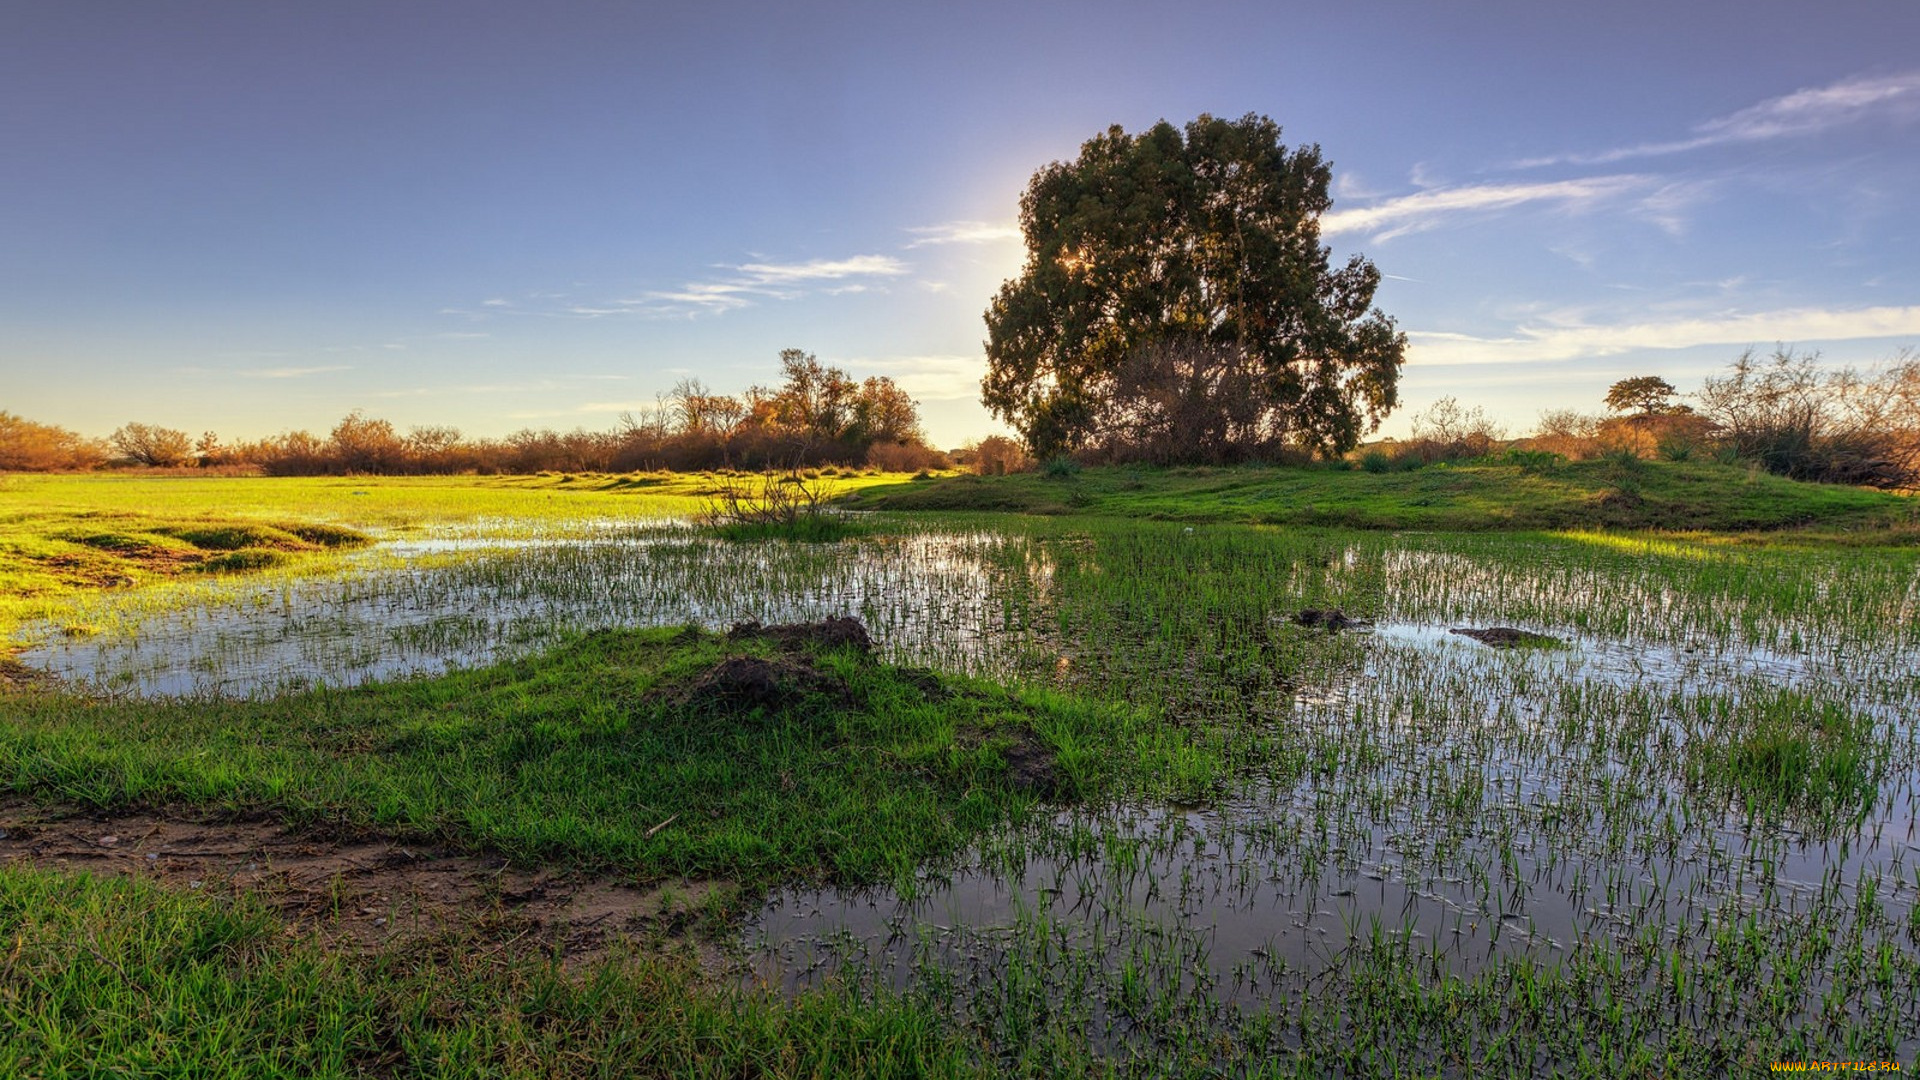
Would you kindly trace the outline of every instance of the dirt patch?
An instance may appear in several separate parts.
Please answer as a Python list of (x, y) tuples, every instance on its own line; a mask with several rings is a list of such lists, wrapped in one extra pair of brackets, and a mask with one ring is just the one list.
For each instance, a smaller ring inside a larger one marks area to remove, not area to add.
[(815, 666), (811, 654), (814, 649), (851, 648), (863, 656), (872, 656), (873, 642), (862, 622), (853, 617), (831, 617), (820, 622), (766, 626), (754, 620), (735, 624), (726, 636), (729, 642), (766, 641), (775, 644), (781, 653), (773, 657), (727, 656), (670, 695), (674, 705), (732, 712), (755, 707), (776, 708), (810, 696), (824, 696), (840, 706), (853, 705), (852, 691), (844, 678)]
[(897, 676), (923, 694), (928, 700), (938, 702), (948, 701), (955, 697), (954, 692), (944, 683), (939, 675), (930, 669), (917, 667), (899, 667), (894, 669)]
[(1009, 784), (1016, 790), (1043, 800), (1052, 800), (1061, 793), (1063, 782), (1054, 753), (1048, 748), (1029, 737), (1020, 739), (1003, 751), (1008, 767), (1006, 777)]
[(29, 666), (12, 657), (0, 655), (0, 692), (38, 690), (50, 690), (59, 685), (59, 677), (50, 672)]
[(1468, 637), (1492, 647), (1501, 648), (1534, 647), (1552, 647), (1564, 644), (1560, 639), (1547, 635), (1510, 627), (1496, 627), (1486, 628), (1450, 628), (1450, 633)]
[(820, 648), (849, 647), (864, 655), (871, 654), (874, 644), (864, 624), (856, 617), (829, 617), (821, 622), (765, 626), (754, 620), (735, 624), (727, 635), (730, 640), (755, 639), (771, 641), (788, 650), (797, 650), (809, 646)]
[(1044, 801), (1055, 801), (1069, 794), (1067, 782), (1060, 769), (1054, 751), (1040, 741), (1034, 733), (1022, 726), (1001, 726), (991, 732), (978, 728), (963, 728), (958, 735), (959, 742), (970, 749), (980, 749), (990, 744), (997, 745), (999, 755), (1007, 763), (1003, 778), (1011, 788)]
[(835, 676), (818, 670), (800, 657), (778, 657), (771, 659), (735, 655), (721, 660), (690, 683), (677, 696), (677, 703), (684, 706), (737, 710), (758, 706), (774, 708), (803, 696), (820, 694), (845, 701), (850, 693), (847, 683)]
[[(38, 560), (62, 585), (82, 589), (110, 589), (128, 587), (135, 584), (135, 578), (123, 571), (122, 566), (131, 563), (137, 564), (137, 560), (121, 559), (112, 556), (90, 557), (73, 554), (60, 554)], [(171, 561), (165, 566), (160, 568), (163, 572), (179, 564)]]
[[(591, 961), (618, 943), (655, 944), (684, 930), (720, 883), (703, 881), (642, 885), (638, 881), (512, 868), (498, 857), (476, 856), (379, 836), (330, 837), (262, 819), (230, 821), (157, 813), (106, 816), (40, 807), (18, 801), (0, 804), (0, 865), (23, 865), (97, 874), (136, 876), (184, 890), (246, 890), (265, 899), (293, 924), (315, 931), (336, 947), (368, 951), (478, 928), (502, 945), (557, 953), (570, 963)], [(725, 963), (717, 946), (699, 948), (711, 971)]]
[(1360, 620), (1350, 618), (1341, 609), (1323, 609), (1306, 608), (1297, 613), (1292, 620), (1296, 625), (1308, 628), (1323, 629), (1331, 633), (1353, 628), (1359, 628), (1368, 625)]

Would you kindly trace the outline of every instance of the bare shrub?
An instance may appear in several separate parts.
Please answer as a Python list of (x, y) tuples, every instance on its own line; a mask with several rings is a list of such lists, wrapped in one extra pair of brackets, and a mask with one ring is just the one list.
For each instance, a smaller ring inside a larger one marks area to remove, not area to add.
[(142, 466), (168, 468), (186, 464), (194, 460), (193, 439), (184, 431), (136, 422), (129, 422), (109, 436), (108, 442), (125, 461)]
[(1468, 410), (1450, 395), (1437, 400), (1423, 413), (1413, 417), (1411, 437), (1396, 448), (1401, 456), (1414, 458), (1424, 463), (1464, 460), (1486, 456), (1506, 437), (1505, 430), (1492, 421), (1478, 405)]
[(1758, 360), (1750, 349), (1735, 359), (1727, 376), (1706, 379), (1698, 396), (1701, 414), (1711, 421), (1723, 446), (1732, 454), (1774, 473), (1800, 479), (1896, 489), (1920, 488), (1920, 357), (1905, 349), (1887, 366), (1864, 373), (1851, 368), (1821, 369), (1817, 353), (1799, 353), (1781, 346), (1766, 360)]
[(949, 468), (948, 456), (937, 450), (915, 443), (878, 442), (869, 447), (866, 458), (866, 464), (887, 472), (918, 472), (924, 470)]
[(269, 475), (282, 476), (298, 476), (321, 475), (332, 471), (326, 443), (309, 432), (302, 430), (280, 434), (246, 446), (238, 452), (243, 458), (258, 465)]
[(810, 471), (789, 470), (756, 474), (723, 473), (716, 480), (703, 520), (725, 538), (736, 540), (782, 539), (818, 542), (839, 540), (859, 531), (846, 517), (828, 510), (829, 485)]
[(331, 432), (325, 451), (332, 467), (327, 470), (361, 474), (388, 474), (402, 471), (408, 457), (406, 444), (388, 420), (367, 417), (361, 410), (356, 409), (341, 420)]
[(94, 469), (105, 460), (106, 452), (100, 444), (65, 428), (31, 421), (9, 412), (0, 411), (0, 471), (49, 471)]
[(709, 499), (705, 516), (709, 523), (727, 524), (790, 526), (804, 518), (822, 513), (826, 496), (825, 485), (807, 478), (796, 470), (781, 473), (770, 472), (754, 475), (731, 474), (719, 477)]
[(1597, 456), (1602, 448), (1598, 440), (1599, 429), (1602, 422), (1600, 418), (1571, 409), (1555, 409), (1542, 412), (1537, 423), (1535, 433), (1525, 441), (1528, 449), (1549, 452), (1569, 459), (1576, 460)]
[(1712, 425), (1709, 420), (1689, 410), (1660, 414), (1613, 417), (1600, 421), (1593, 441), (1597, 448), (1596, 456), (1612, 453), (1628, 453), (1639, 458), (1663, 457), (1672, 460), (1691, 456), (1695, 449), (1703, 447), (1709, 442)]
[(967, 464), (977, 475), (1004, 475), (1008, 473), (1027, 471), (1033, 467), (1033, 461), (1023, 446), (1015, 440), (1004, 436), (994, 435), (982, 439), (977, 443), (963, 449), (967, 455)]

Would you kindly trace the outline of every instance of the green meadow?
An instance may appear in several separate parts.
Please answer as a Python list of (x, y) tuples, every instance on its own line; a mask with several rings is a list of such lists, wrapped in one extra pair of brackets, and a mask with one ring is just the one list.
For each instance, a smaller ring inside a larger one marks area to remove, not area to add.
[(12, 476), (0, 480), (8, 667), (0, 707), (0, 1073), (25, 1076), (1364, 1076), (1713, 1075), (1764, 1072), (1773, 1060), (1915, 1062), (1920, 1050), (1920, 724), (1920, 531), (1911, 498), (1787, 481), (1714, 462), (1512, 461), (1398, 472), (1330, 468), (1058, 469), (1007, 477), (828, 475), (834, 529), (719, 531), (700, 523), (726, 479), (668, 475), (322, 479)]

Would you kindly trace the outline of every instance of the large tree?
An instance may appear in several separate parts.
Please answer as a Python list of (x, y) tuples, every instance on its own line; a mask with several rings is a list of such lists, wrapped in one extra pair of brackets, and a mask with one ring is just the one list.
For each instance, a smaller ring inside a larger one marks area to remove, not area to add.
[[(1200, 458), (1215, 458), (1285, 445), (1327, 454), (1349, 450), (1393, 408), (1406, 339), (1372, 303), (1381, 274), (1358, 255), (1336, 270), (1319, 238), (1319, 216), (1330, 207), (1330, 171), (1317, 146), (1287, 149), (1273, 120), (1250, 114), (1236, 122), (1201, 116), (1181, 130), (1164, 121), (1136, 136), (1116, 126), (1085, 144), (1077, 161), (1049, 165), (1034, 175), (1020, 205), (1028, 256), (1022, 276), (1004, 284), (987, 313), (989, 371), (983, 382), (983, 403), (1019, 430), (1038, 455), (1094, 446), (1105, 434), (1139, 427), (1144, 415), (1161, 432), (1166, 417), (1195, 414), (1194, 402), (1234, 401), (1233, 415), (1170, 434)], [(1169, 370), (1147, 377), (1140, 367), (1157, 363)]]
[(1641, 419), (1674, 413), (1685, 406), (1675, 406), (1673, 399), (1678, 391), (1663, 378), (1658, 376), (1640, 376), (1621, 380), (1611, 385), (1605, 398), (1608, 409), (1618, 412), (1636, 411)]

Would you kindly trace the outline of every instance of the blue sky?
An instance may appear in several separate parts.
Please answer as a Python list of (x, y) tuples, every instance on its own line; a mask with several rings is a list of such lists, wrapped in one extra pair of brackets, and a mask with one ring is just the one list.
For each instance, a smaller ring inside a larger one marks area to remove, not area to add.
[(1920, 5), (1907, 0), (1770, 3), (1115, 3), (829, 4), (0, 1), (0, 409), (100, 435), (130, 420), (243, 437), (330, 426), (348, 411), (496, 436), (523, 427), (605, 428), (689, 375), (728, 393), (773, 376), (779, 349), (799, 346), (858, 375), (891, 374), (918, 398), (934, 442), (947, 446), (997, 429), (977, 400), (986, 303), (1023, 258), (1014, 219), (1027, 177), (1106, 127), (1262, 112), (1333, 162), (1337, 200), (1322, 229), (1337, 259), (1361, 251), (1388, 276), (1377, 299), (1412, 338), (1392, 433), (1440, 395), (1482, 407), (1519, 434), (1547, 407), (1596, 410), (1610, 381), (1655, 373), (1688, 390), (1745, 348), (1790, 343), (1839, 363), (1874, 364), (1920, 337)]

